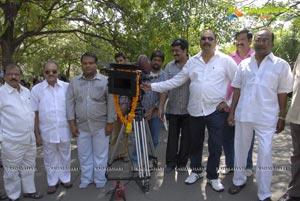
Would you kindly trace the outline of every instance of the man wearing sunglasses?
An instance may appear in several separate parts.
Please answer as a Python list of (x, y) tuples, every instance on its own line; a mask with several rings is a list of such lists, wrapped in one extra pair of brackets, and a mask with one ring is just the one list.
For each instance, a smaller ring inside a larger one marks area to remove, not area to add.
[(235, 73), (237, 66), (232, 58), (216, 50), (217, 41), (216, 34), (211, 30), (205, 30), (200, 37), (200, 43), (201, 51), (197, 54), (189, 59), (181, 71), (171, 79), (163, 82), (142, 85), (143, 89), (163, 92), (180, 86), (190, 79), (190, 93), (188, 105), (188, 111), (191, 117), (189, 123), (191, 135), (191, 162), (190, 166), (193, 171), (185, 181), (186, 184), (192, 184), (204, 176), (202, 164), (202, 160), (203, 144), (205, 136), (205, 127), (207, 127), (209, 136), (208, 143), (208, 148), (209, 154), (206, 171), (207, 182), (215, 191), (220, 192), (225, 189), (219, 180), (217, 171), (219, 167), (220, 159), (222, 152), (222, 137), (223, 131), (226, 121), (226, 116), (224, 109), (228, 106), (226, 102), (226, 90), (229, 83), (232, 79)]
[(52, 194), (56, 192), (59, 182), (61, 182), (64, 187), (69, 188), (72, 186), (71, 181), (70, 167), (71, 149), (71, 134), (66, 115), (66, 97), (67, 89), (69, 84), (58, 79), (58, 64), (54, 61), (48, 61), (43, 68), (44, 81), (35, 85), (32, 89), (31, 94), (33, 108), (35, 112), (35, 133), (38, 146), (39, 145), (43, 144), (44, 158), (44, 162), (47, 175), (47, 180), (48, 184), (47, 193)]

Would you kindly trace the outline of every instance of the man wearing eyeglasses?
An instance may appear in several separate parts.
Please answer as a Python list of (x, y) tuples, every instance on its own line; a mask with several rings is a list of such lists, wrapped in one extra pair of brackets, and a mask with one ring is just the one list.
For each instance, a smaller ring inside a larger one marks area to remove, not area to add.
[(42, 198), (42, 195), (36, 191), (34, 178), (34, 174), (36, 169), (35, 165), (36, 155), (36, 140), (34, 134), (34, 112), (31, 105), (30, 92), (28, 89), (20, 85), (20, 83), (22, 76), (22, 72), (20, 66), (14, 64), (10, 64), (5, 68), (4, 75), (5, 84), (0, 89), (0, 124), (2, 140), (2, 157), (4, 170), (3, 173), (4, 187), (9, 200), (19, 200), (22, 190), (23, 192), (23, 197), (38, 199)]
[(38, 145), (43, 144), (44, 158), (44, 162), (47, 175), (47, 180), (48, 184), (47, 193), (52, 194), (56, 192), (59, 182), (61, 182), (64, 187), (68, 188), (72, 187), (70, 170), (71, 148), (71, 134), (68, 122), (66, 116), (66, 97), (67, 89), (69, 84), (58, 79), (59, 72), (58, 71), (58, 64), (54, 61), (48, 61), (43, 68), (44, 81), (35, 85), (32, 89), (31, 94), (33, 108), (35, 112), (35, 133)]
[(206, 171), (207, 182), (215, 191), (220, 192), (225, 189), (219, 180), (217, 171), (219, 167), (220, 159), (222, 152), (222, 137), (223, 131), (226, 121), (226, 116), (224, 109), (228, 106), (226, 102), (226, 90), (228, 85), (235, 73), (237, 66), (232, 58), (216, 50), (217, 41), (216, 34), (211, 30), (206, 30), (201, 34), (200, 43), (201, 51), (197, 54), (189, 59), (181, 71), (171, 79), (158, 83), (147, 84), (143, 83), (142, 89), (163, 92), (180, 86), (190, 79), (191, 81), (189, 86), (190, 92), (188, 107), (188, 111), (191, 117), (189, 123), (191, 135), (191, 162), (190, 166), (193, 171), (185, 181), (186, 184), (192, 184), (204, 176), (203, 172), (202, 161), (203, 143), (205, 136), (205, 127), (207, 127), (209, 136), (208, 143), (208, 148), (209, 154)]
[(247, 160), (248, 151), (250, 147), (254, 130), (258, 140), (258, 155), (256, 171), (256, 179), (258, 187), (258, 198), (262, 201), (271, 201), (271, 190), (270, 192), (272, 177), (272, 144), (274, 133), (279, 133), (284, 129), (286, 112), (287, 98), (287, 93), (292, 91), (293, 80), (290, 66), (286, 61), (276, 56), (272, 53), (272, 49), (274, 42), (274, 35), (269, 29), (262, 29), (255, 34), (254, 39), (254, 44), (255, 54), (249, 58), (244, 60), (240, 63), (239, 67), (232, 82), (232, 86), (234, 90), (230, 113), (228, 119), (228, 124), (231, 126), (235, 125), (235, 167), (233, 180), (233, 184), (229, 189), (229, 194), (234, 194), (239, 193), (246, 184), (247, 178), (245, 171)]

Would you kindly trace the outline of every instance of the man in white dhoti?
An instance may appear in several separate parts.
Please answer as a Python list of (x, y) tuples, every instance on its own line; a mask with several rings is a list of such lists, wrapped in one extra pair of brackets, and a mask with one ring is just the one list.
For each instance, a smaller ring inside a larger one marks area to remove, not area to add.
[(68, 122), (66, 116), (66, 97), (67, 89), (69, 84), (58, 79), (59, 72), (57, 63), (54, 61), (50, 61), (45, 64), (43, 69), (44, 81), (34, 86), (31, 91), (32, 105), (35, 112), (35, 122), (36, 120), (35, 132), (38, 144), (43, 144), (44, 158), (44, 162), (47, 174), (48, 187), (47, 192), (49, 194), (55, 193), (59, 182), (60, 181), (64, 187), (68, 188), (72, 187), (70, 169), (71, 147), (71, 134)]
[(4, 174), (3, 177), (5, 190), (10, 200), (19, 200), (21, 193), (21, 188), (23, 191), (23, 196), (34, 199), (42, 198), (42, 195), (36, 191), (34, 179), (36, 152), (36, 142), (34, 134), (34, 112), (31, 106), (30, 95), (30, 91), (19, 84), (22, 76), (22, 72), (19, 66), (14, 64), (10, 64), (5, 69), (4, 75), (5, 83), (0, 89), (0, 130), (2, 137), (2, 158), (4, 170)]
[(235, 139), (234, 143), (235, 151), (233, 186), (229, 189), (229, 193), (234, 194), (238, 193), (245, 186), (247, 178), (245, 171), (247, 161), (247, 157), (253, 136), (253, 129), (258, 140), (258, 155), (256, 171), (256, 177), (258, 188), (258, 198), (262, 201), (271, 201), (271, 186), (273, 165), (272, 164), (272, 145), (274, 133), (279, 133), (284, 129), (286, 112), (287, 98), (287, 93), (292, 92), (292, 84), (293, 80), (290, 66), (286, 61), (276, 56), (272, 53), (272, 49), (274, 42), (274, 35), (269, 29), (264, 29), (257, 32), (254, 37), (254, 44), (255, 54), (249, 58), (242, 61), (239, 66), (232, 83), (234, 90), (233, 98), (230, 113), (228, 119), (228, 124), (233, 125), (235, 119)]

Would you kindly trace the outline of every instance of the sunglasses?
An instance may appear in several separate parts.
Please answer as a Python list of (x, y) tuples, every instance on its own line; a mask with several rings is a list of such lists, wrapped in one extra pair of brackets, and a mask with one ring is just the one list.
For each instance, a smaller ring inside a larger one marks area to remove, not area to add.
[(201, 40), (204, 41), (207, 39), (207, 40), (212, 41), (215, 39), (212, 37), (201, 37)]
[(57, 70), (47, 70), (46, 69), (45, 74), (49, 75), (50, 73), (55, 74), (59, 73), (58, 72)]

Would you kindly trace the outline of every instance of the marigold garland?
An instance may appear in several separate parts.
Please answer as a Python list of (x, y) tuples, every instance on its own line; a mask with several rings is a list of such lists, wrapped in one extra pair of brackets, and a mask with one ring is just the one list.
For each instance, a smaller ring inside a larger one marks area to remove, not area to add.
[(139, 97), (139, 79), (140, 77), (138, 72), (136, 72), (137, 76), (136, 77), (136, 96), (132, 98), (131, 110), (130, 111), (127, 119), (125, 118), (122, 112), (119, 104), (118, 95), (113, 95), (115, 107), (116, 107), (116, 111), (118, 115), (118, 116), (123, 124), (126, 124), (126, 128), (125, 132), (128, 134), (131, 132), (132, 128), (132, 122), (135, 116), (135, 109), (136, 109)]

